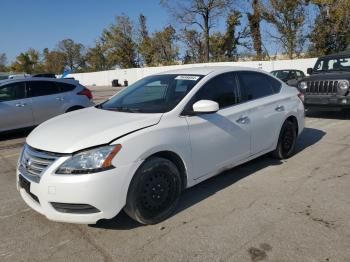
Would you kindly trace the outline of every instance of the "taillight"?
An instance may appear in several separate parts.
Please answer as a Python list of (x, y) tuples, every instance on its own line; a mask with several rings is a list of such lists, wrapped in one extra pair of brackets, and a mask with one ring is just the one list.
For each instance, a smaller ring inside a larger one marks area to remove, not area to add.
[(86, 88), (84, 88), (84, 89), (76, 94), (81, 95), (83, 95), (87, 97), (87, 98), (91, 100), (92, 98), (93, 100), (93, 96), (90, 90)]
[(298, 92), (298, 97), (304, 104), (304, 94), (300, 92), (299, 94)]

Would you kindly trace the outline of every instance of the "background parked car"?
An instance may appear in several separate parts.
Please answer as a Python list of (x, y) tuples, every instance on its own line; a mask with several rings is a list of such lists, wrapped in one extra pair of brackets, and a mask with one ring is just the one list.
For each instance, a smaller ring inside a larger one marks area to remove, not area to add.
[(319, 58), (316, 62), (314, 68), (308, 68), (308, 73), (310, 76), (306, 77), (300, 81), (299, 86), (300, 91), (304, 94), (305, 100), (305, 107), (309, 109), (328, 109), (326, 110), (335, 109), (337, 110), (342, 109), (350, 109), (350, 52), (345, 52), (343, 53), (330, 55)]
[(91, 106), (93, 105), (91, 92), (77, 81), (71, 80), (47, 78), (25, 78), (21, 79), (5, 80), (0, 81), (0, 132), (27, 127), (35, 126), (55, 116), (71, 111)]
[(301, 79), (305, 77), (304, 71), (292, 69), (287, 69), (285, 70), (277, 70), (271, 71), (271, 74), (280, 79), (286, 83), (291, 86), (297, 87), (298, 83)]

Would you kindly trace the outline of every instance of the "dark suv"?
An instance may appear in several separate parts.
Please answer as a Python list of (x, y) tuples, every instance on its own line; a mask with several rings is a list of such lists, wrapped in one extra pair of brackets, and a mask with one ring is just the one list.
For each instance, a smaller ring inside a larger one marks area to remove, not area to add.
[(303, 79), (299, 82), (298, 87), (304, 95), (305, 108), (325, 108), (329, 109), (331, 108), (335, 109), (350, 108), (350, 96), (349, 92), (350, 72), (350, 53), (338, 54), (325, 56), (318, 59), (314, 67), (307, 70), (309, 76)]

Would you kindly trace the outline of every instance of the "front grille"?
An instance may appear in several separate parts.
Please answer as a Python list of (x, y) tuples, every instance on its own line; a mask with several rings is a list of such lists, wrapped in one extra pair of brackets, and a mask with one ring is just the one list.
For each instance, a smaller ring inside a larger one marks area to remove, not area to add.
[(38, 150), (32, 148), (27, 145), (25, 145), (24, 149), (23, 149), (19, 165), (19, 170), (21, 174), (30, 180), (34, 182), (38, 183), (44, 171), (59, 157), (57, 154)]
[(324, 80), (322, 81), (308, 81), (307, 84), (307, 88), (305, 91), (306, 94), (311, 94), (330, 95), (335, 95), (337, 94), (338, 86), (338, 81), (328, 80)]

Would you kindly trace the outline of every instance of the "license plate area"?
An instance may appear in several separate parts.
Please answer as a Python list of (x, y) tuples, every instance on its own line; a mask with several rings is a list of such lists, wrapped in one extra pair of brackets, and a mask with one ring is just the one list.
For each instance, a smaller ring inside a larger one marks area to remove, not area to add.
[(25, 190), (29, 195), (30, 193), (30, 182), (24, 178), (23, 177), (22, 175), (19, 175), (19, 184), (21, 188), (25, 189)]
[(38, 197), (32, 193), (30, 192), (30, 188), (31, 182), (30, 182), (21, 175), (19, 175), (19, 186), (25, 190), (27, 194), (31, 196), (32, 199), (39, 203), (40, 203)]

